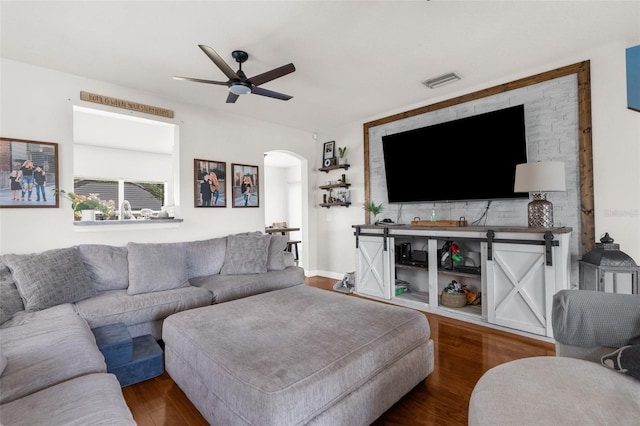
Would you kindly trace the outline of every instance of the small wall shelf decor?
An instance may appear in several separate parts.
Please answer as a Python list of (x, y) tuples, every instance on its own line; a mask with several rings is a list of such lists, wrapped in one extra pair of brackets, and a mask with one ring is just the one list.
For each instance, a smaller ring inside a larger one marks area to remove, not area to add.
[(348, 164), (342, 164), (340, 165), (334, 164), (326, 167), (322, 167), (317, 170), (327, 173), (332, 170), (340, 169), (344, 169), (346, 170), (351, 166)]
[[(336, 181), (330, 181), (325, 185), (319, 186), (319, 189), (328, 191), (328, 193), (323, 194), (323, 201), (319, 206), (329, 208), (333, 206), (338, 206), (349, 207), (351, 203), (350, 200), (350, 193), (349, 188), (351, 184), (346, 182), (346, 174), (342, 174), (340, 179)], [(341, 166), (332, 166), (331, 169), (335, 169), (346, 168)], [(328, 170), (319, 169), (327, 172)]]

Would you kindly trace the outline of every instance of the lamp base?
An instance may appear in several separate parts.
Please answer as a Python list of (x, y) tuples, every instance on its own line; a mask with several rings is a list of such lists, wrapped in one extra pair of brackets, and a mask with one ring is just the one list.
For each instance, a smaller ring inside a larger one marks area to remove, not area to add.
[(541, 192), (532, 193), (533, 199), (528, 205), (528, 227), (538, 227), (549, 228), (553, 227), (553, 206), (551, 202), (546, 199), (546, 194)]

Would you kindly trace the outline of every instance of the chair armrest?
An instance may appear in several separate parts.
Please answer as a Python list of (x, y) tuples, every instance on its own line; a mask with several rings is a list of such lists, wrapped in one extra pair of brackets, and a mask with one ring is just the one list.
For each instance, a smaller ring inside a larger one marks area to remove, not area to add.
[(552, 323), (555, 340), (566, 345), (585, 347), (591, 347), (604, 346), (617, 348), (628, 344), (632, 339), (640, 337), (640, 295), (622, 294), (609, 293), (585, 290), (561, 290), (553, 296)]

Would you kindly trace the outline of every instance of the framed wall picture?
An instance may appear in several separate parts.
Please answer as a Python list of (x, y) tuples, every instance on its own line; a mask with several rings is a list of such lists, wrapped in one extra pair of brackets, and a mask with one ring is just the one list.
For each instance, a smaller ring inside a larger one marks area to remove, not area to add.
[(55, 208), (59, 206), (58, 185), (58, 144), (56, 143), (6, 138), (2, 137), (0, 141), (0, 190), (0, 208)]
[(232, 207), (259, 207), (259, 170), (257, 166), (238, 164), (232, 164), (233, 192)]
[(226, 163), (209, 160), (195, 159), (194, 162), (195, 207), (226, 207)]
[(329, 142), (325, 142), (323, 145), (323, 160), (335, 158), (335, 141), (331, 141)]

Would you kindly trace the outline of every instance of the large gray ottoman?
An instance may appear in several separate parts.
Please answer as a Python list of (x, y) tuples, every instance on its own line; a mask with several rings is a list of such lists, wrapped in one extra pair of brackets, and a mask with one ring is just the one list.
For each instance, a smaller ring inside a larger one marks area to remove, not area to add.
[(424, 314), (411, 310), (301, 285), (229, 302), (190, 310), (172, 315), (164, 321), (165, 369), (208, 421), (215, 425), (243, 425), (278, 426), (312, 424), (319, 425), (367, 425), (371, 423), (434, 370), (434, 354), (428, 321)]

